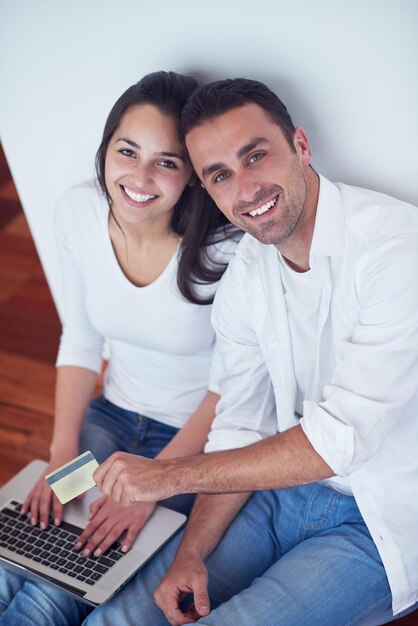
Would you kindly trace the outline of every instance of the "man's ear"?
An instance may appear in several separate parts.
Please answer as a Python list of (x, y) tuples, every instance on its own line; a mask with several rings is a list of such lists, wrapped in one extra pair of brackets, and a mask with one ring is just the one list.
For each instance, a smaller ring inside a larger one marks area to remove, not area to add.
[(302, 166), (307, 166), (311, 164), (312, 158), (312, 154), (306, 134), (302, 128), (297, 127), (294, 132), (293, 138), (293, 142), (295, 150), (299, 157), (300, 162)]

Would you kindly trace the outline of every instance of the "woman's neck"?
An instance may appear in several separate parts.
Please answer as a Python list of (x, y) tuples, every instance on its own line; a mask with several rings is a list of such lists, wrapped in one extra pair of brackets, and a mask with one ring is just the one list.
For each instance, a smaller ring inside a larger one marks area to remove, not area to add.
[(137, 286), (146, 286), (155, 281), (164, 271), (174, 254), (180, 238), (178, 234), (172, 229), (171, 224), (161, 221), (151, 224), (144, 224), (120, 223), (111, 212), (109, 218), (109, 233), (116, 258), (121, 269), (130, 282)]
[(134, 223), (121, 220), (115, 212), (111, 209), (109, 213), (109, 231), (112, 239), (121, 237), (124, 239), (140, 245), (147, 242), (154, 245), (177, 236), (171, 225), (172, 215), (162, 216), (160, 220), (146, 221), (139, 223)]

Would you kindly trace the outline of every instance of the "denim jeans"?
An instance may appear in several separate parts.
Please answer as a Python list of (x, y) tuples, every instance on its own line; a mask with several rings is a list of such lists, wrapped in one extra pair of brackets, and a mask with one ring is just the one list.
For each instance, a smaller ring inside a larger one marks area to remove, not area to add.
[(85, 417), (79, 440), (80, 453), (90, 449), (97, 460), (100, 464), (109, 456), (118, 450), (130, 453), (137, 454), (151, 458), (156, 456), (169, 442), (179, 430), (137, 413), (123, 409), (115, 405), (101, 395), (91, 401)]
[[(209, 575), (209, 592), (212, 610), (209, 616), (201, 619), (197, 624), (211, 626), (371, 626), (392, 621), (391, 594), (382, 563), (353, 497), (344, 495), (322, 485), (312, 484), (288, 489), (259, 492), (252, 497), (233, 522), (219, 545), (206, 561)], [(141, 626), (166, 626), (168, 622), (153, 600), (153, 593), (173, 559), (181, 537), (177, 536), (108, 603), (94, 610), (84, 621), (84, 626), (113, 626), (117, 624)], [(191, 601), (186, 597), (184, 605)]]
[[(177, 433), (179, 429), (162, 423), (137, 413), (120, 408), (103, 397), (103, 395), (93, 399), (86, 414), (79, 440), (79, 453), (90, 450), (100, 464), (113, 453), (117, 451), (121, 451), (153, 458), (166, 446)], [(195, 497), (189, 493), (160, 501), (164, 506), (182, 513), (189, 514)]]
[[(173, 437), (177, 433), (177, 429), (136, 413), (122, 409), (108, 401), (102, 395), (92, 400), (84, 420), (79, 442), (79, 452), (91, 450), (99, 463), (103, 462), (109, 455), (118, 450), (141, 455), (151, 458), (157, 455)], [(3, 567), (0, 567), (0, 626), (78, 626), (91, 609), (87, 604), (78, 601), (50, 585), (23, 577)], [(168, 499), (162, 502), (165, 506), (187, 514), (190, 510), (193, 502), (193, 496), (188, 494)]]

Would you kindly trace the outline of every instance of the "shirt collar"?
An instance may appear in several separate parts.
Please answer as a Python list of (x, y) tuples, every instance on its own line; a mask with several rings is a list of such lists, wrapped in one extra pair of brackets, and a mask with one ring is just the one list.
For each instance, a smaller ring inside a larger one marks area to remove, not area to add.
[(320, 183), (318, 202), (313, 235), (310, 252), (310, 256), (330, 256), (343, 257), (345, 241), (345, 216), (341, 193), (338, 187), (323, 176), (319, 175)]

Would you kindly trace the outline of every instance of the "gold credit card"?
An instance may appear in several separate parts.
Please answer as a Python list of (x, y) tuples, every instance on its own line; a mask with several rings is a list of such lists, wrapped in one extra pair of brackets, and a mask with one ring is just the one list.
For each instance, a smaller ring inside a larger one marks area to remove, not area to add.
[(45, 478), (62, 504), (64, 504), (96, 485), (93, 479), (93, 473), (98, 466), (98, 462), (90, 451), (87, 451), (46, 476)]

